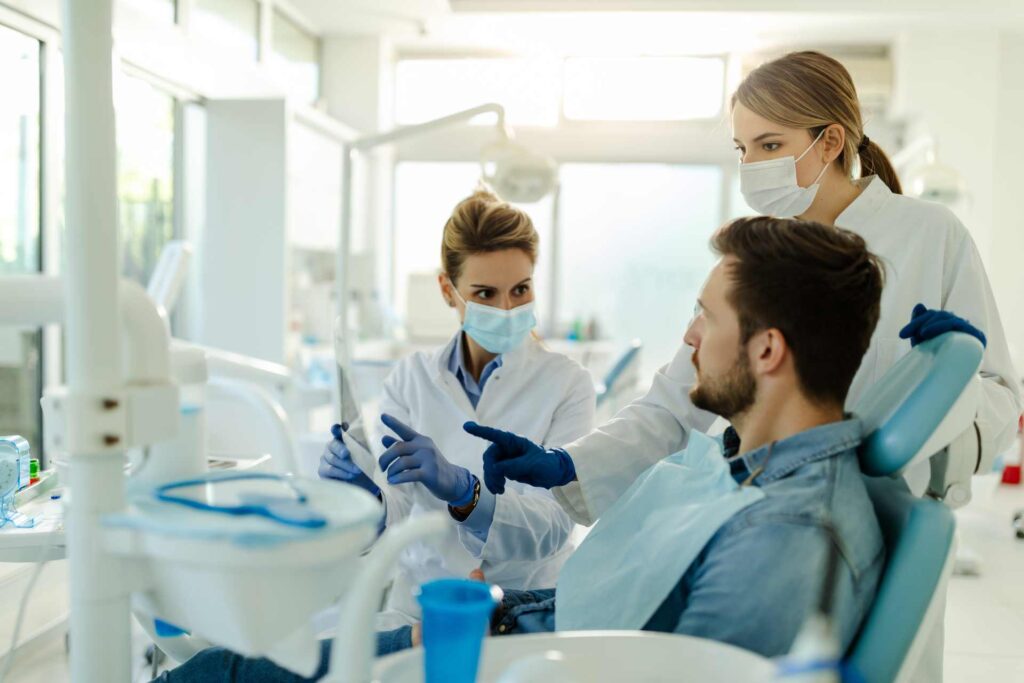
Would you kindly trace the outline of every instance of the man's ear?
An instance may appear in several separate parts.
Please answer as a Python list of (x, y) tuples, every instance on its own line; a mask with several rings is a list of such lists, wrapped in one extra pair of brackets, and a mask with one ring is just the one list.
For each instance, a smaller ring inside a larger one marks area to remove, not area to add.
[(752, 337), (748, 346), (751, 356), (751, 366), (755, 374), (766, 375), (776, 372), (785, 361), (789, 353), (786, 341), (781, 332), (775, 328), (770, 328), (759, 332)]

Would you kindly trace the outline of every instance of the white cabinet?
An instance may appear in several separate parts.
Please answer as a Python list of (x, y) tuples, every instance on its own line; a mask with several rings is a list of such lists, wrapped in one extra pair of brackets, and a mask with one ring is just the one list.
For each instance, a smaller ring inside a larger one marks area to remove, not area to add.
[(289, 333), (301, 332), (301, 320), (309, 283), (322, 285), (334, 279), (333, 267), (340, 223), (342, 140), (352, 136), (343, 126), (316, 112), (295, 112), (283, 99), (207, 100), (206, 218), (201, 244), (197, 245), (201, 310), (195, 335), (199, 343), (279, 363), (289, 362)]

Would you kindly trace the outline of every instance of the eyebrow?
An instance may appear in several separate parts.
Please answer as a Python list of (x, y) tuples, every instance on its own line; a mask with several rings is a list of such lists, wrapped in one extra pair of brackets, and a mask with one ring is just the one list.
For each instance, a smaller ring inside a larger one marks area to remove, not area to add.
[[(782, 136), (782, 133), (774, 132), (767, 132), (761, 134), (754, 138), (752, 142), (755, 143), (762, 141), (767, 138), (772, 137)], [(733, 138), (733, 141), (737, 143), (741, 143), (737, 138)]]
[[(481, 284), (471, 284), (470, 287), (478, 288), (483, 289), (497, 289), (497, 287), (493, 285)], [(517, 287), (532, 281), (532, 277), (528, 277), (522, 281), (512, 287)]]

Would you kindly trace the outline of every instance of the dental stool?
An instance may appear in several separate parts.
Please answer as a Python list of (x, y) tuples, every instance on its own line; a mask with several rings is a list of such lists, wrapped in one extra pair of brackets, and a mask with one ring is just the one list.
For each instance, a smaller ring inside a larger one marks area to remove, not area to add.
[(942, 615), (941, 604), (953, 562), (954, 517), (949, 507), (936, 499), (914, 497), (899, 474), (914, 462), (932, 457), (972, 424), (977, 404), (977, 375), (984, 349), (971, 335), (950, 332), (920, 345), (904, 357), (860, 400), (853, 411), (863, 422), (867, 436), (860, 450), (861, 466), (882, 532), (887, 552), (887, 562), (874, 603), (846, 659), (868, 683), (889, 683), (902, 680), (914, 669), (931, 629)]

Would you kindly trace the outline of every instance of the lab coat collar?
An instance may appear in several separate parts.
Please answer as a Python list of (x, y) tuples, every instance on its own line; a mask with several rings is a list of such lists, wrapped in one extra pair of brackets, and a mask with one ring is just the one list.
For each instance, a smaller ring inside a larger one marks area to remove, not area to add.
[(873, 175), (853, 181), (862, 189), (859, 196), (836, 218), (835, 223), (838, 227), (853, 229), (870, 223), (881, 208), (892, 196), (892, 192), (884, 182), (877, 176)]
[[(534, 347), (539, 343), (532, 335), (515, 349), (501, 355), (501, 366), (495, 370), (493, 377), (511, 371), (525, 363), (528, 356), (534, 351)], [(446, 372), (454, 377), (449, 368), (449, 361), (463, 332), (461, 328), (449, 341), (446, 345), (435, 351), (432, 359), (436, 379), (442, 379)]]

